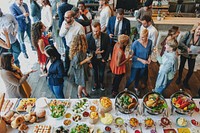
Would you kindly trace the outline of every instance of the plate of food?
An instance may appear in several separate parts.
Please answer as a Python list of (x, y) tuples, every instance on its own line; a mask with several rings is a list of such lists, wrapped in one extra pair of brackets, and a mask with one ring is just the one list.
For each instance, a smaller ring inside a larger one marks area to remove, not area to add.
[(192, 119), (191, 122), (192, 125), (196, 127), (200, 127), (200, 122), (194, 119)]
[(129, 122), (130, 126), (134, 128), (138, 126), (139, 124), (139, 123), (138, 119), (134, 118), (130, 118)]
[(7, 99), (3, 102), (1, 110), (1, 112), (8, 112), (8, 111), (13, 109), (15, 104), (16, 104), (16, 103), (18, 99), (16, 98), (12, 98), (14, 99)]
[(70, 100), (61, 100), (53, 99), (55, 100), (51, 100), (49, 104), (49, 106), (53, 106), (62, 105), (66, 107), (69, 107), (70, 105)]
[(178, 117), (176, 120), (176, 122), (177, 126), (181, 127), (185, 127), (189, 124), (188, 123), (186, 119), (182, 117)]
[(86, 124), (77, 124), (75, 127), (71, 128), (71, 129), (70, 133), (90, 133), (90, 129), (88, 125)]
[(68, 129), (63, 126), (58, 126), (60, 127), (54, 128), (54, 133), (69, 133), (69, 129)]
[(175, 111), (181, 114), (189, 114), (193, 113), (193, 112), (196, 107), (196, 105), (191, 96), (185, 92), (181, 91), (179, 91), (177, 92), (171, 96), (171, 102), (172, 106), (177, 110)]
[(33, 131), (33, 133), (52, 133), (53, 131), (53, 130), (52, 126), (48, 125), (35, 125)]
[(154, 120), (151, 118), (147, 118), (144, 120), (145, 126), (145, 127), (149, 128), (153, 126), (154, 126)]
[(29, 112), (33, 111), (35, 106), (36, 98), (26, 98), (22, 99), (19, 99), (18, 104), (16, 104), (16, 111), (21, 112)]
[(115, 101), (115, 105), (121, 113), (129, 114), (134, 112), (133, 111), (137, 108), (137, 107), (139, 103), (138, 100), (137, 96), (133, 93), (127, 90), (123, 91), (116, 96)]
[(88, 99), (87, 98), (83, 98), (79, 100), (78, 100), (72, 108), (72, 111), (76, 113), (81, 113), (86, 110), (89, 105)]
[(65, 106), (63, 105), (54, 105), (56, 106), (53, 105), (51, 106), (50, 107), (50, 116), (53, 118), (58, 119), (62, 119), (64, 117), (65, 113)]
[(106, 97), (101, 97), (99, 103), (100, 101), (99, 108), (100, 106), (100, 111), (104, 111), (102, 112), (106, 113), (112, 110), (112, 100), (111, 102), (110, 98)]
[(164, 109), (166, 109), (168, 106), (166, 101), (162, 95), (156, 92), (150, 92), (146, 94), (143, 98), (143, 104), (145, 109), (147, 109), (147, 112), (154, 115), (158, 115), (162, 113), (163, 113)]
[(176, 130), (174, 129), (163, 129), (164, 133), (176, 133)]

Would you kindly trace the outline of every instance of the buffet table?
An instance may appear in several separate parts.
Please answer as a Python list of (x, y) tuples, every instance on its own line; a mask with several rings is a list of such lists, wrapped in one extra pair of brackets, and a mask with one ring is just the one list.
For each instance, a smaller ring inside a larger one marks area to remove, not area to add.
[[(163, 114), (159, 115), (151, 115), (146, 112), (143, 114), (141, 113), (142, 111), (141, 107), (142, 99), (139, 99), (139, 107), (138, 105), (139, 111), (140, 112), (136, 111), (132, 114), (123, 114), (117, 111), (115, 111), (114, 103), (114, 99), (112, 99), (111, 98), (113, 106), (112, 104), (113, 109), (108, 113), (112, 113), (114, 120), (116, 117), (120, 117), (124, 119), (125, 123), (128, 123), (128, 124), (127, 128), (128, 133), (133, 133), (135, 129), (136, 130), (142, 130), (142, 133), (150, 133), (151, 130), (154, 129), (159, 133), (163, 133), (163, 127), (160, 126), (160, 120), (162, 116), (163, 118)], [(170, 99), (165, 100), (167, 101), (168, 105), (167, 114), (169, 114), (168, 118), (171, 120), (172, 125), (165, 128), (172, 128), (176, 130), (177, 132), (177, 128), (181, 128), (176, 125), (176, 119), (181, 116), (187, 119), (188, 123), (187, 127), (193, 133), (197, 133), (200, 132), (200, 127), (195, 127), (190, 123), (191, 119), (196, 119), (194, 120), (200, 121), (200, 112), (194, 112), (192, 116), (183, 115), (177, 114), (175, 111), (172, 116), (171, 114), (171, 110)], [(45, 121), (40, 123), (36, 123), (28, 125), (29, 127), (27, 131), (29, 133), (33, 133), (33, 129), (35, 125), (51, 125), (53, 129), (62, 125), (63, 125), (63, 121), (67, 118), (63, 118), (58, 120), (54, 118), (51, 117), (49, 111), (48, 107), (45, 107), (46, 113), (47, 111)], [(69, 129), (75, 126), (76, 124), (85, 123), (96, 133), (97, 128), (102, 130), (103, 132), (106, 126), (107, 125), (103, 125), (100, 121), (100, 120), (95, 124), (90, 124), (89, 122), (89, 118), (83, 117), (82, 116), (82, 121), (81, 119), (78, 123), (73, 121), (72, 120), (72, 124), (68, 127)], [(129, 119), (131, 118), (134, 117), (138, 119), (140, 123), (142, 123), (140, 128), (139, 126), (134, 129), (129, 126)], [(152, 127), (148, 129), (147, 129), (144, 124), (144, 119), (148, 118), (146, 117), (152, 118), (156, 124), (154, 125), (157, 125)], [(111, 129), (111, 133), (116, 132), (114, 133), (119, 133), (121, 129), (126, 129), (126, 128), (127, 127), (123, 126), (121, 128), (117, 128), (113, 120), (112, 124), (110, 125)], [(71, 107), (79, 100), (77, 99), (71, 99), (70, 102), (70, 108), (66, 109), (66, 112), (72, 114), (72, 117), (75, 113), (72, 111)], [(16, 129), (12, 129), (9, 125), (8, 128), (8, 133), (16, 133), (17, 131)], [(89, 99), (89, 106), (90, 106), (96, 101), (100, 101), (97, 99)], [(200, 105), (199, 106), (200, 99), (195, 99), (196, 104), (198, 108)], [(35, 110), (41, 109), (37, 107), (37, 101), (36, 104)], [(89, 107), (84, 111), (86, 111), (90, 112)], [(48, 99), (49, 103), (50, 99)], [(67, 100), (69, 99), (65, 99), (63, 100)], [(192, 130), (197, 130), (195, 131)]]

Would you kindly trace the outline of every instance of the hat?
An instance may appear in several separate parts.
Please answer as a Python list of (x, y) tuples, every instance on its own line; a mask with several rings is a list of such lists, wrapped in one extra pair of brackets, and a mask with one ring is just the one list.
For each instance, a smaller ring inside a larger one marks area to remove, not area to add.
[(145, 7), (152, 5), (153, 1), (154, 0), (147, 0), (144, 4)]
[(77, 14), (79, 10), (79, 8), (75, 7), (74, 6), (71, 10), (75, 12), (75, 14)]

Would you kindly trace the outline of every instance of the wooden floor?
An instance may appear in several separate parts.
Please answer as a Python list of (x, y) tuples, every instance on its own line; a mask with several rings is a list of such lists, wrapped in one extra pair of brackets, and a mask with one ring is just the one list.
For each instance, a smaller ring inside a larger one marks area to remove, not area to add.
[[(41, 77), (39, 76), (39, 72), (36, 72), (29, 77), (28, 81), (33, 90), (32, 93), (32, 97), (37, 97), (35, 98), (43, 97), (54, 98), (54, 96), (47, 86), (46, 78), (45, 77)], [(180, 89), (181, 87), (193, 97), (198, 97), (198, 90), (200, 87), (200, 71), (196, 71), (192, 76), (189, 83), (191, 90), (185, 89), (183, 87), (181, 83), (180, 86), (176, 85), (175, 80), (177, 76), (175, 77), (173, 81), (167, 89), (165, 90), (163, 95), (168, 98), (174, 93)], [(87, 84), (87, 90), (91, 97), (94, 98), (98, 98), (102, 96), (105, 96), (112, 97), (111, 92), (112, 84), (111, 86), (113, 77), (111, 73), (107, 73), (108, 68), (107, 70), (106, 68), (105, 75), (105, 86), (106, 90), (105, 91), (97, 90), (94, 92), (90, 91), (93, 85), (93, 76), (91, 75)], [(159, 67), (157, 63), (152, 62), (149, 66), (149, 76), (147, 88), (143, 88), (142, 89), (143, 85), (140, 85), (141, 91), (139, 98), (142, 98), (146, 93), (150, 91), (154, 88), (157, 75)], [(77, 86), (70, 82), (69, 82), (67, 78), (65, 78), (64, 87), (64, 92), (65, 98), (71, 97), (72, 98), (77, 98)], [(128, 70), (127, 74), (124, 77), (120, 85), (120, 91), (124, 90), (126, 82), (129, 76), (130, 72), (130, 64), (127, 65)], [(187, 70), (184, 70), (183, 75), (184, 78), (186, 76)], [(129, 90), (133, 91), (133, 85), (134, 84), (130, 85)], [(38, 66), (36, 63), (34, 66), (36, 69)], [(91, 73), (92, 75), (92, 71), (90, 71)]]

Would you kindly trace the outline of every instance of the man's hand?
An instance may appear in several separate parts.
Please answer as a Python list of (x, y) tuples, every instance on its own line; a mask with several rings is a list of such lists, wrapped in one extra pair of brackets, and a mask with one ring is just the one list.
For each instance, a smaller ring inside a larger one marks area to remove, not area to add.
[(113, 38), (113, 34), (109, 34), (109, 37), (112, 38)]
[(105, 63), (105, 61), (106, 60), (102, 59), (102, 62)]
[(29, 16), (29, 13), (24, 13), (22, 14), (26, 17)]
[(95, 52), (95, 54), (100, 54), (104, 52), (104, 50), (100, 50), (100, 48), (98, 48)]

